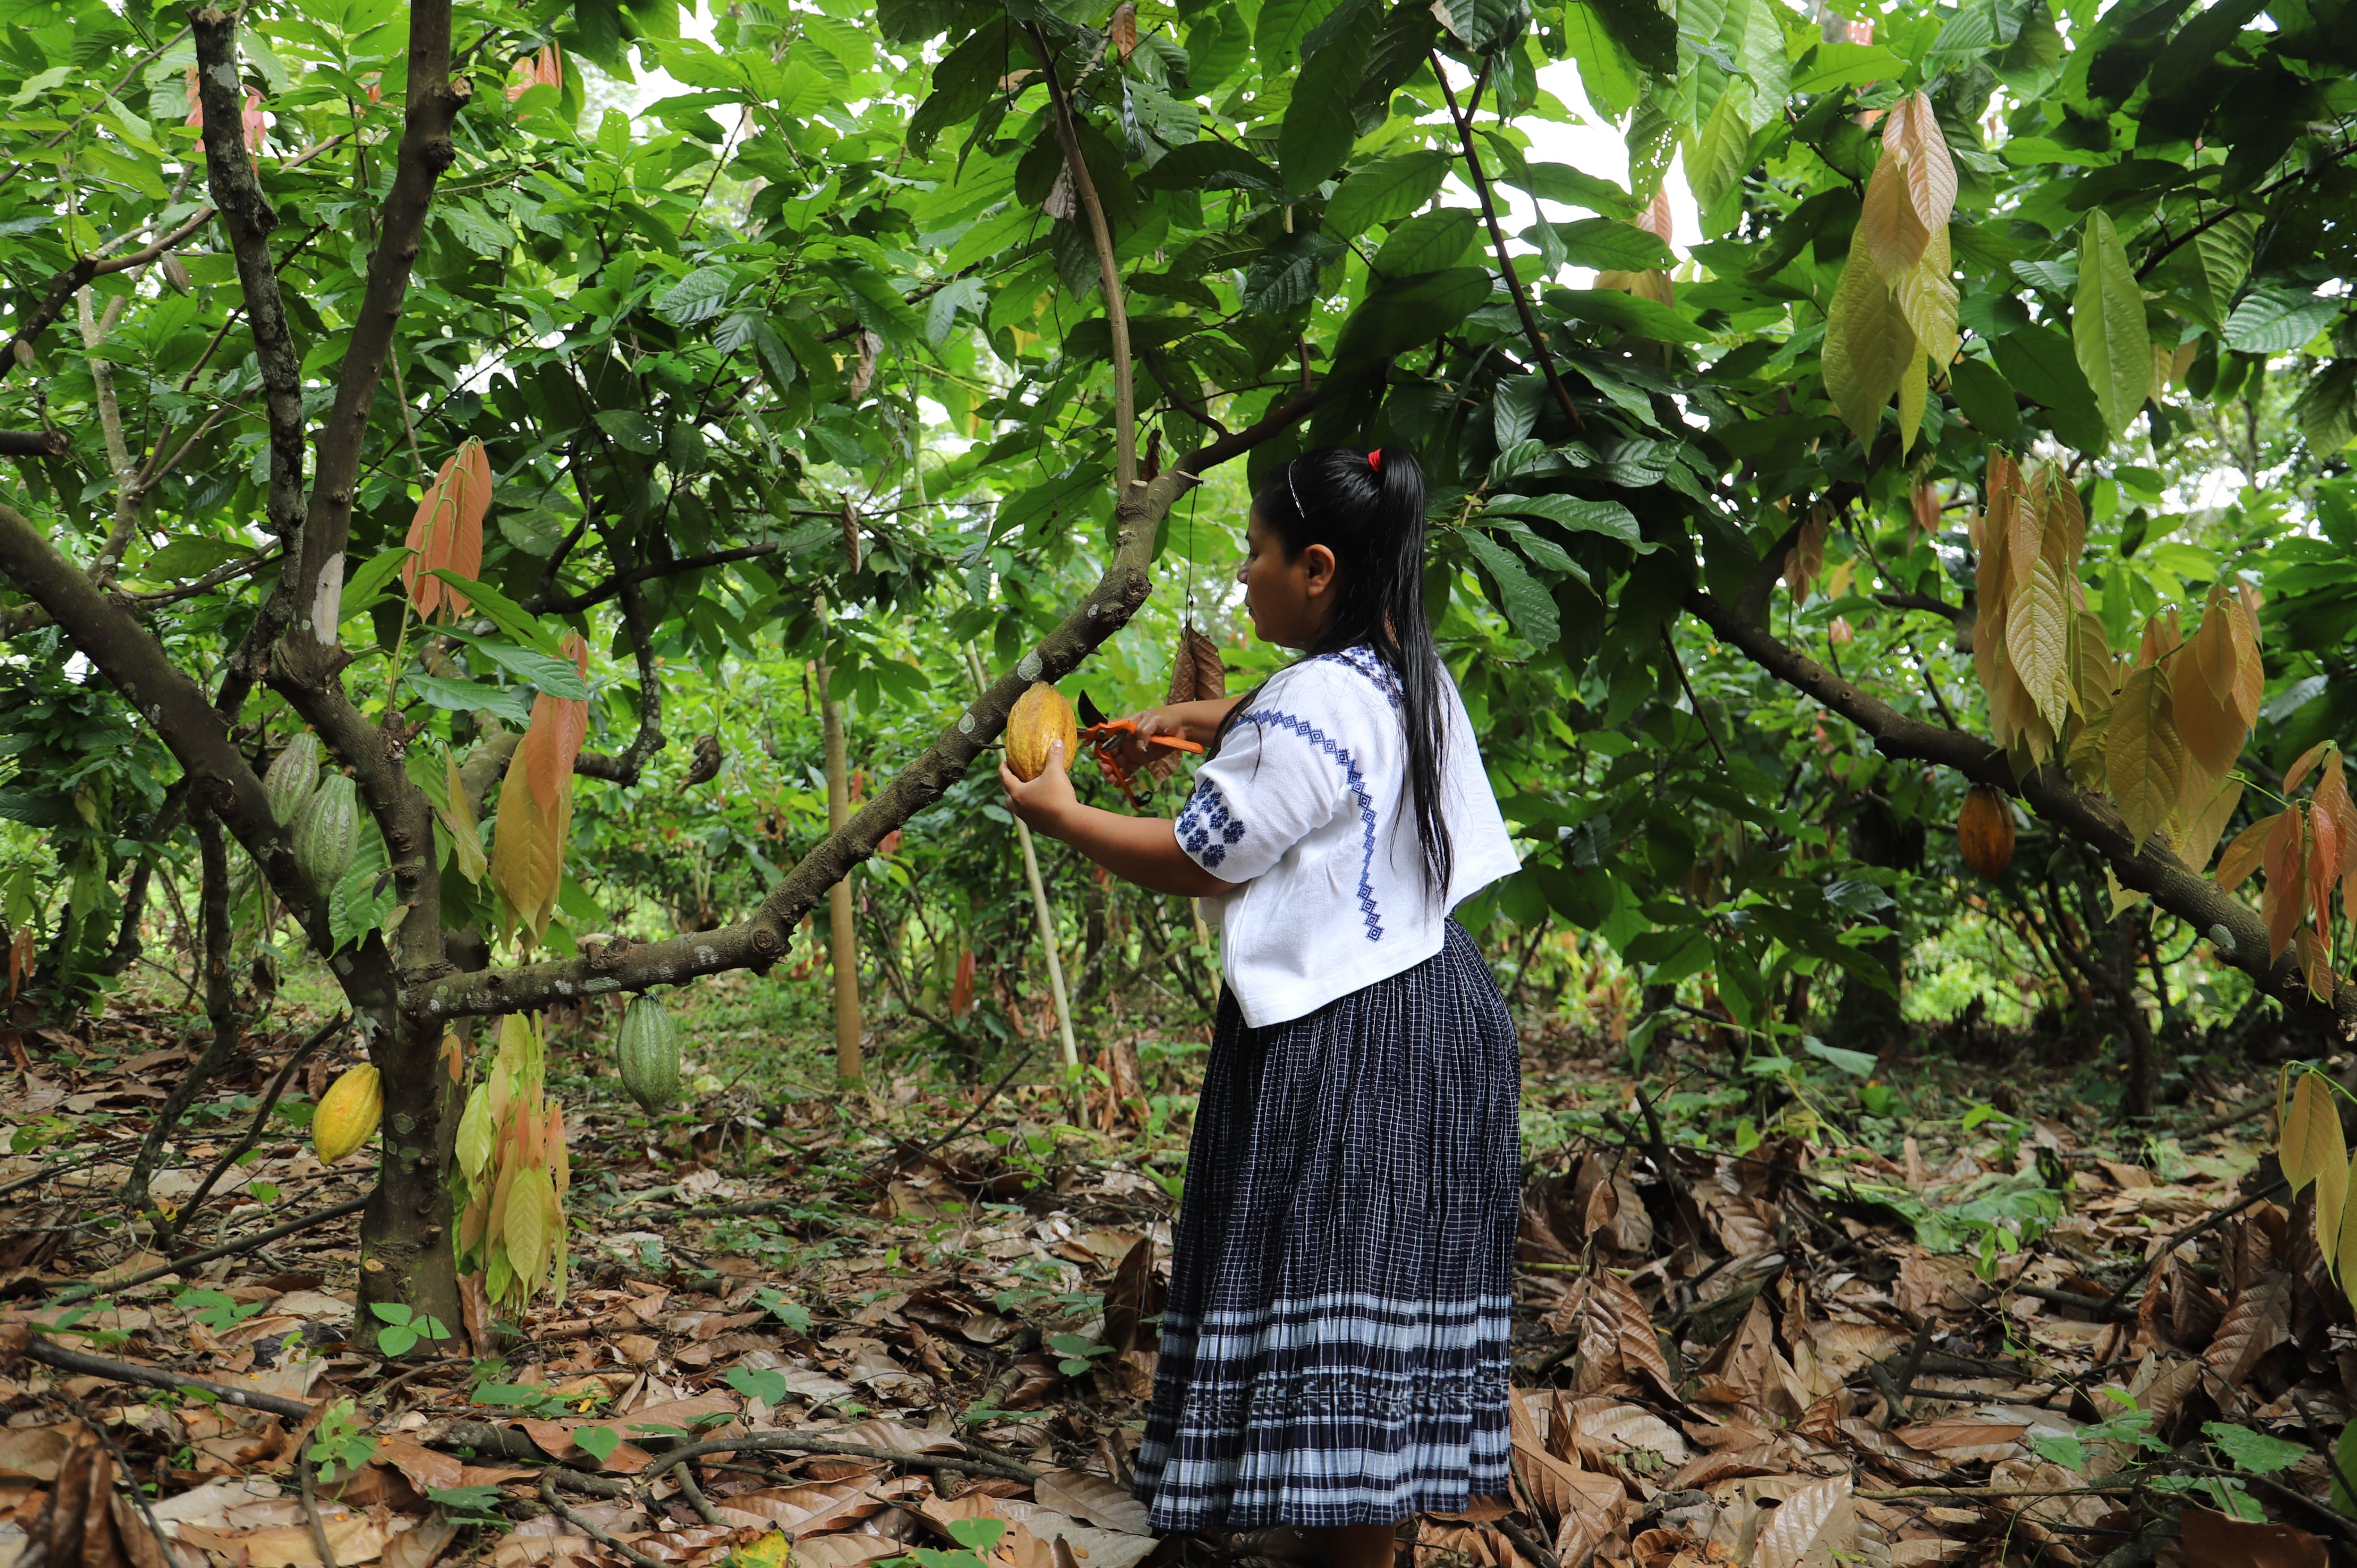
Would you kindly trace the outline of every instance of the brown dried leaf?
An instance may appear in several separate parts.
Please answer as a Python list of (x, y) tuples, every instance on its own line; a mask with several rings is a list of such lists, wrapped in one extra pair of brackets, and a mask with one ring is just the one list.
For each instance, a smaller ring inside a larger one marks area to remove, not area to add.
[(2263, 1355), (2288, 1340), (2288, 1276), (2277, 1273), (2239, 1293), (2226, 1311), (2201, 1360), (2231, 1388), (2238, 1388)]
[(1151, 1533), (1146, 1505), (1131, 1497), (1127, 1489), (1104, 1477), (1079, 1471), (1062, 1470), (1044, 1473), (1034, 1486), (1035, 1498), (1041, 1504), (1107, 1530), (1141, 1536)]
[(2320, 1538), (2287, 1525), (2235, 1520), (2204, 1508), (2186, 1507), (2180, 1516), (2181, 1540), (2185, 1560), (2191, 1564), (2240, 1568), (2325, 1568), (2330, 1558)]
[(1857, 1518), (1850, 1477), (1846, 1474), (1803, 1485), (1786, 1498), (1760, 1533), (1751, 1560), (1751, 1568), (1798, 1568), (1814, 1557), (1841, 1561), (1853, 1551), (1857, 1533)]

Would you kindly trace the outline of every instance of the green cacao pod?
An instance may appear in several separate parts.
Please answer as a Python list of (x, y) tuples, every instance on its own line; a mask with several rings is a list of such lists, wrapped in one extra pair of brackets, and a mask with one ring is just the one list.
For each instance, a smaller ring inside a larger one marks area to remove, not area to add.
[(651, 994), (640, 993), (628, 1005), (617, 1035), (617, 1060), (622, 1085), (636, 1101), (651, 1113), (668, 1110), (679, 1099), (682, 1051), (677, 1027), (662, 1003)]
[(299, 810), (316, 789), (322, 753), (318, 739), (307, 730), (296, 735), (267, 770), (264, 779), (264, 794), (274, 818), (282, 826), (292, 822)]
[(323, 892), (338, 885), (354, 862), (358, 842), (359, 809), (354, 781), (340, 773), (329, 772), (296, 815), (293, 830), (293, 851), (297, 863), (317, 889)]

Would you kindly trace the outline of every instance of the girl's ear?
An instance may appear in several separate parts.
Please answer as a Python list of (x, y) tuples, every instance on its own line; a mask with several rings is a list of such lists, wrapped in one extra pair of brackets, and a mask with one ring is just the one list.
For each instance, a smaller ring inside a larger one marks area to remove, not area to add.
[(1337, 557), (1329, 547), (1320, 542), (1306, 546), (1294, 564), (1303, 571), (1305, 591), (1313, 595), (1325, 591), (1333, 585), (1338, 570)]

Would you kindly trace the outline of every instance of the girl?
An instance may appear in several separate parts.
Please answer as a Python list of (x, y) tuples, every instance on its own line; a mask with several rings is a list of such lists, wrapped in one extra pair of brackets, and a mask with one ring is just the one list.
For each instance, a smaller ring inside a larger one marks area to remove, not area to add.
[(1310, 1532), (1336, 1568), (1389, 1568), (1398, 1522), (1506, 1490), (1512, 1267), (1518, 1211), (1518, 1048), (1510, 1015), (1482, 958), (1449, 908), (1517, 866), (1460, 699), (1437, 657), (1422, 596), (1426, 489), (1408, 453), (1325, 448), (1295, 459), (1254, 499), (1240, 580), (1257, 636), (1307, 655), (1245, 697), (1148, 710), (1138, 730), (1200, 739), (1211, 751), (1177, 822), (1121, 815), (1078, 803), (1057, 747), (1047, 770), (1027, 785), (1001, 768), (1011, 811), (1125, 878), (1157, 891), (1199, 897), (1222, 925), (1224, 989), (1193, 1133), (1154, 1394), (1137, 1461), (1136, 1491), (1160, 1530), (1291, 1526)]

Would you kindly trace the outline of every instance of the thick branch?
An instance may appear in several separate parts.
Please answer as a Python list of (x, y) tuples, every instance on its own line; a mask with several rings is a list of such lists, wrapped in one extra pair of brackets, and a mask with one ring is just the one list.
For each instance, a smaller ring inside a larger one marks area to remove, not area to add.
[(1055, 68), (1053, 53), (1039, 26), (1028, 23), (1025, 27), (1038, 54), (1050, 98), (1056, 133), (1074, 189), (1087, 216), (1097, 257), (1110, 333), (1116, 446), (1116, 501), (1127, 505), (1138, 476), (1135, 434), (1135, 386), (1125, 306), (1113, 237), (1075, 131), (1069, 97)]
[(69, 441), (61, 431), (46, 430), (42, 431), (0, 431), (0, 456), (20, 457), (61, 456), (69, 450)]
[(371, 258), (367, 282), (338, 378), (336, 399), (319, 439), (299, 568), (295, 575), (297, 626), (307, 620), (318, 643), (333, 644), (351, 514), (369, 414), (400, 317), (436, 182), (457, 156), (450, 134), (457, 115), (471, 96), (471, 82), (450, 78), (450, 0), (419, 0), (411, 7), (404, 126), (391, 188), (377, 215), (379, 238)]
[(1473, 118), (1490, 69), (1486, 64), (1473, 86), (1469, 102), (1461, 114), (1438, 54), (1430, 55), (1430, 66), (1443, 91), (1450, 117), (1458, 132), (1469, 177), (1480, 203), (1501, 271), (1515, 306), (1526, 339), (1551, 392), (1575, 431), (1585, 429), (1584, 420), (1555, 368), (1554, 357), (1508, 252), (1507, 242), (1475, 140)]
[(772, 888), (754, 915), (729, 927), (633, 948), (607, 946), (575, 959), (459, 976), (408, 989), (404, 1007), (443, 1020), (529, 1009), (582, 994), (680, 983), (701, 976), (746, 967), (764, 972), (784, 954), (792, 928), (845, 873), (873, 854), (877, 843), (944, 793), (1002, 731), (1011, 705), (1034, 681), (1057, 681), (1126, 625), (1149, 591), (1153, 537), (1162, 519), (1205, 469), (1242, 454), (1307, 415), (1318, 395), (1311, 390), (1285, 400), (1257, 423), (1192, 453), (1148, 485), (1138, 487), (1117, 510), (1118, 542), (1103, 576), (1080, 607), (964, 712), (941, 736), (846, 823), (813, 848)]
[(279, 220), (262, 192), (254, 164), (244, 145), (242, 84), (237, 63), (236, 16), (208, 6), (192, 14), (209, 190), (228, 231), (264, 385), (270, 456), (265, 502), (266, 526), (290, 551), (302, 525), (304, 435), (299, 359), (289, 329), (268, 240)]
[(5, 355), (0, 355), (0, 379), (5, 379), (19, 363), (30, 360), (33, 348), (48, 327), (59, 317), (79, 291), (94, 274), (99, 264), (94, 257), (81, 257), (55, 275), (38, 301), (28, 310), (20, 313)]
[(332, 951), (318, 897), (292, 856), (290, 846), (264, 799), (261, 780), (234, 745), (229, 726), (191, 679), (175, 667), (156, 639), (63, 555), (22, 514), (0, 504), (0, 569), (46, 610), (79, 648), (119, 687), (192, 779), (197, 806), (213, 812), (253, 857), (280, 899), (296, 913), (319, 952)]
[[(2038, 815), (2104, 856), (2121, 886), (2147, 894), (2159, 906), (2209, 936), (2223, 959), (2252, 976), (2263, 992), (2292, 1008), (2314, 1004), (2299, 966), (2289, 958), (2270, 961), (2267, 928), (2255, 910), (2179, 860), (2157, 838), (2138, 846), (2109, 800), (2074, 787), (2061, 769), (2046, 766), (2018, 781), (2006, 752), (1973, 735), (1913, 719), (1792, 649), (1705, 592), (1692, 589), (1684, 597), (1685, 608), (1762, 670), (1857, 725), (1883, 754), (1893, 758), (1932, 762), (2018, 796)], [(2357, 1038), (2357, 986), (2343, 983), (2331, 1004), (2342, 1039)]]

